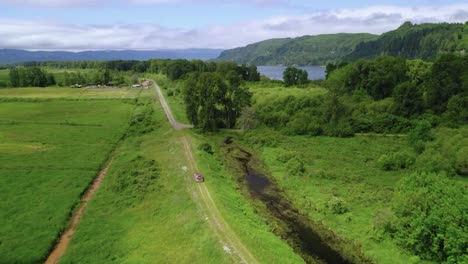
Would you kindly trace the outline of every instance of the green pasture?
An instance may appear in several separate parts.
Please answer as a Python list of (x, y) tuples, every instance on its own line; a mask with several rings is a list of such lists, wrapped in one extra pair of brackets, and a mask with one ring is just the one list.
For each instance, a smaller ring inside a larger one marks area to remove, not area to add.
[(39, 99), (54, 98), (77, 99), (113, 98), (133, 98), (137, 97), (140, 90), (139, 89), (123, 88), (74, 88), (52, 87), (48, 87), (44, 88), (40, 87), (34, 87), (30, 88), (10, 88), (0, 89), (0, 101), (5, 98), (16, 98)]
[(21, 101), (0, 101), (0, 237), (0, 263), (40, 263), (46, 256), (59, 234), (66, 226), (69, 219), (70, 210), (78, 204), (80, 196), (93, 179), (115, 145), (126, 129), (134, 105), (118, 100), (101, 100), (71, 101), (56, 100), (35, 102)]

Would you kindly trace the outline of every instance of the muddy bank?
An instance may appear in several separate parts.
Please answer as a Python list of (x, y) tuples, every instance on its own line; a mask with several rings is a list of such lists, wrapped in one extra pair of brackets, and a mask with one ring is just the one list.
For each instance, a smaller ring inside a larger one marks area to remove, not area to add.
[[(257, 201), (255, 205), (260, 213), (266, 214), (267, 220), (272, 221), (271, 226), (275, 226), (274, 232), (284, 240), (303, 258), (306, 263), (332, 263), (336, 264), (367, 263), (372, 263), (365, 256), (353, 256), (352, 259), (344, 257), (342, 253), (330, 244), (344, 243), (330, 231), (323, 227), (316, 224), (299, 212), (287, 198), (283, 191), (278, 187), (276, 183), (256, 169), (258, 161), (252, 155), (235, 144), (225, 144), (226, 155), (231, 161), (235, 161), (237, 167), (242, 173), (237, 179), (242, 188), (249, 197)], [(329, 243), (331, 239), (334, 243)]]

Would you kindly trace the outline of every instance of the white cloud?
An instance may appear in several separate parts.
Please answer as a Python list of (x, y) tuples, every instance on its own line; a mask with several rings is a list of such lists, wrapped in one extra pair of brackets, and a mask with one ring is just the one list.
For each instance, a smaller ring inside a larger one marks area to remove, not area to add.
[(142, 49), (205, 48), (230, 48), (244, 45), (266, 39), (272, 38), (347, 32), (361, 32), (380, 33), (394, 29), (408, 20), (418, 23), (427, 22), (464, 22), (468, 20), (468, 4), (461, 4), (441, 7), (423, 7), (419, 8), (388, 6), (377, 6), (358, 9), (344, 9), (315, 12), (300, 16), (285, 16), (228, 25), (213, 25), (201, 28), (188, 29), (168, 28), (150, 24), (87, 25), (67, 24), (46, 21), (20, 20), (12, 20), (0, 19), (0, 48), (8, 48), (54, 50), (123, 49)]

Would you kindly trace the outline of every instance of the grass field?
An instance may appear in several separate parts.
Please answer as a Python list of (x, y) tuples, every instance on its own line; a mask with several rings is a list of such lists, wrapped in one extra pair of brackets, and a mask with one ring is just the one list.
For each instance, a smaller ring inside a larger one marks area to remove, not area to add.
[[(224, 251), (216, 236), (210, 230), (203, 213), (196, 205), (188, 184), (194, 184), (192, 176), (183, 171), (181, 167), (189, 165), (184, 162), (183, 148), (179, 140), (180, 132), (175, 132), (169, 125), (159, 104), (155, 104), (155, 130), (149, 134), (129, 138), (118, 148), (116, 157), (100, 189), (91, 202), (61, 263), (107, 263), (111, 262), (118, 263), (231, 263), (230, 257)], [(158, 176), (151, 184), (152, 188), (147, 191), (141, 200), (133, 200), (132, 195), (126, 196), (120, 191), (116, 191), (115, 187), (121, 180), (121, 172), (131, 167), (130, 162), (136, 156), (141, 156), (149, 160), (156, 160), (160, 171), (153, 174)]]
[(73, 88), (51, 87), (44, 88), (38, 87), (34, 87), (32, 88), (10, 88), (0, 89), (0, 101), (3, 98), (23, 98), (34, 99), (55, 98), (78, 99), (110, 98), (133, 98), (137, 96), (140, 90), (136, 89), (124, 88), (120, 89), (110, 88), (98, 88), (94, 89), (84, 88)]
[(327, 90), (323, 88), (317, 87), (304, 87), (306, 88), (291, 87), (285, 88), (282, 84), (268, 83), (261, 82), (259, 83), (247, 83), (247, 85), (252, 93), (253, 93), (252, 102), (253, 105), (258, 104), (269, 101), (290, 96), (299, 97), (309, 97), (313, 96), (326, 94)]
[(74, 101), (55, 100), (34, 102), (26, 101), (0, 101), (0, 187), (0, 263), (40, 263), (47, 254), (61, 230), (66, 226), (70, 211), (79, 201), (80, 195), (96, 175), (100, 167), (126, 129), (129, 117), (134, 106), (130, 103), (119, 100), (96, 100)]
[[(406, 170), (394, 171), (382, 171), (377, 164), (378, 158), (383, 154), (401, 150), (409, 150), (404, 138), (392, 137), (363, 137), (347, 138), (311, 137), (293, 136), (295, 137), (277, 136), (278, 142), (269, 147), (257, 147), (258, 154), (262, 157), (273, 177), (286, 192), (292, 201), (307, 215), (312, 219), (330, 228), (340, 235), (354, 240), (362, 244), (364, 252), (375, 259), (377, 263), (408, 263), (412, 256), (385, 239), (381, 241), (373, 230), (373, 222), (379, 210), (390, 207), (394, 186), (399, 179), (410, 171)], [(280, 161), (285, 154), (301, 157), (305, 165), (306, 171), (302, 176), (295, 176), (288, 172), (286, 163)], [(341, 198), (348, 212), (341, 214), (334, 214), (326, 205), (335, 197)]]

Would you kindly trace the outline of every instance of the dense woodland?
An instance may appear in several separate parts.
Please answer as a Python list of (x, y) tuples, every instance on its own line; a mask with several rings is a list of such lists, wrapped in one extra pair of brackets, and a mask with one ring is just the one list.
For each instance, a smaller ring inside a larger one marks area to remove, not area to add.
[(353, 62), (359, 59), (372, 59), (382, 55), (401, 56), (410, 59), (418, 58), (429, 61), (434, 61), (440, 53), (455, 52), (464, 53), (468, 48), (468, 23), (462, 24), (438, 23), (414, 24), (407, 22), (395, 30), (390, 31), (379, 36), (368, 34), (337, 34), (310, 36), (282, 39), (272, 39), (225, 51), (221, 53), (219, 60), (226, 60), (241, 63), (251, 63), (259, 65), (325, 65), (330, 62), (334, 63), (342, 61)]
[(406, 22), (396, 30), (382, 34), (378, 39), (359, 43), (353, 52), (341, 59), (347, 61), (354, 61), (358, 59), (369, 58), (374, 58), (383, 55), (387, 55), (400, 56), (411, 59), (417, 58), (429, 61), (433, 61), (442, 53), (448, 53), (459, 52), (464, 53), (468, 48), (468, 21), (464, 24), (451, 24), (447, 23), (433, 24), (429, 23), (425, 24), (415, 25), (410, 22)]

